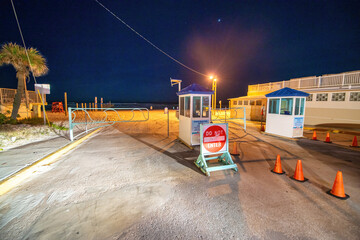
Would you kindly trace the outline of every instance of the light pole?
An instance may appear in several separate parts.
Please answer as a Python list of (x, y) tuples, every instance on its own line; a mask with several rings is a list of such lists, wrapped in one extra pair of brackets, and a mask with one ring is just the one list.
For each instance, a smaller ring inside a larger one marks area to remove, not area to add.
[(211, 81), (212, 79), (212, 91), (214, 91), (213, 97), (212, 100), (212, 109), (216, 109), (216, 85), (217, 79), (212, 76), (208, 77), (210, 78)]

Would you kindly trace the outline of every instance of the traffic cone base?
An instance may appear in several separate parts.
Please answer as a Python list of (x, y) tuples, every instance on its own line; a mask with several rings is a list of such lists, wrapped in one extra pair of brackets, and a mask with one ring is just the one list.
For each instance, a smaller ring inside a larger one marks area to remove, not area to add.
[(326, 192), (328, 194), (332, 196), (342, 200), (346, 200), (346, 199), (350, 198), (350, 196), (346, 194), (345, 193), (345, 197), (335, 196), (337, 195), (332, 194), (332, 191), (331, 193), (332, 190), (330, 190)]
[(315, 130), (313, 133), (312, 141), (313, 140), (317, 141), (317, 135)]
[(331, 139), (330, 141), (330, 136), (329, 131), (326, 136), (326, 138), (324, 142), (327, 143), (332, 143)]
[(283, 171), (280, 173), (276, 172), (273, 170), (270, 171), (276, 174), (281, 175), (282, 175), (286, 173), (287, 172)]
[(304, 180), (300, 180), (296, 179), (292, 176), (293, 177), (289, 177), (292, 179), (299, 182), (304, 182), (309, 180), (307, 178), (304, 178)]

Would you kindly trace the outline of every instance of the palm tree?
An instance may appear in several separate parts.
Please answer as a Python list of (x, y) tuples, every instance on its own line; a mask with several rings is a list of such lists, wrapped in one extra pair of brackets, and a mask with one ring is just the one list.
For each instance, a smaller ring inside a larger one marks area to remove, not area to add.
[(14, 98), (13, 106), (11, 118), (16, 120), (21, 102), (23, 92), (24, 93), (26, 84), (26, 80), (29, 76), (31, 71), (34, 76), (40, 76), (44, 75), (48, 72), (48, 68), (46, 64), (46, 59), (34, 48), (28, 48), (27, 50), (29, 59), (31, 63), (31, 68), (26, 54), (25, 48), (13, 43), (7, 43), (2, 46), (0, 53), (0, 66), (4, 64), (12, 65), (16, 71), (16, 76), (18, 80), (18, 85), (16, 94)]

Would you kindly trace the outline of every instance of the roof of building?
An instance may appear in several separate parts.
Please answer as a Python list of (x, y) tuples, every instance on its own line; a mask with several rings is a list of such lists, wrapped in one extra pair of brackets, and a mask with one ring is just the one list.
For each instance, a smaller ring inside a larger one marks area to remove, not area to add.
[(305, 97), (309, 96), (309, 94), (305, 92), (296, 90), (291, 88), (286, 87), (281, 89), (270, 93), (265, 95), (267, 97), (289, 97), (296, 96)]
[(198, 84), (194, 83), (182, 89), (180, 90), (182, 91), (177, 92), (177, 95), (194, 94), (213, 94), (214, 92)]

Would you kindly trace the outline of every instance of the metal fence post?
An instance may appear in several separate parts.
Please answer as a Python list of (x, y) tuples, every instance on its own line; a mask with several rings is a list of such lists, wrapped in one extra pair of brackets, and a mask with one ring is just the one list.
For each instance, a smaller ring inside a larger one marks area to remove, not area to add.
[(73, 128), (72, 119), (71, 115), (72, 117), (72, 112), (71, 107), (68, 108), (69, 120), (69, 129), (70, 141), (73, 141)]

